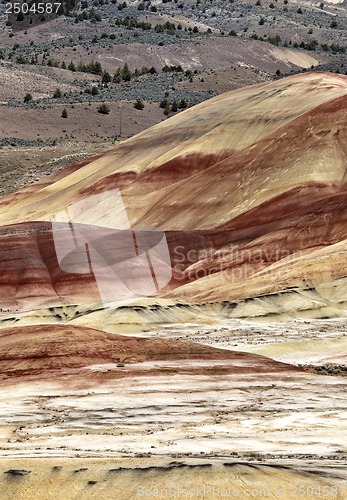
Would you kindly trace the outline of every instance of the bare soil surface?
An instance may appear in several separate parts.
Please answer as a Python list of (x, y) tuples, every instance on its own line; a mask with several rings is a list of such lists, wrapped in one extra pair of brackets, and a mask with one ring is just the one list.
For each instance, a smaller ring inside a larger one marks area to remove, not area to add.
[[(306, 466), (281, 460), (270, 461), (266, 464), (253, 459), (247, 462), (241, 461), (234, 457), (225, 457), (219, 460), (195, 458), (116, 458), (90, 458), (86, 456), (75, 458), (60, 456), (49, 460), (42, 458), (28, 458), (2, 459), (0, 463), (1, 472), (0, 479), (3, 495), (7, 498), (18, 498), (23, 495), (38, 500), (61, 497), (77, 500), (82, 497), (89, 500), (94, 498), (128, 500), (138, 499), (146, 494), (146, 498), (168, 498), (169, 492), (179, 499), (187, 498), (188, 493), (208, 499), (228, 497), (239, 498), (255, 497), (281, 499), (287, 494), (287, 498), (312, 498), (312, 492), (324, 492), (324, 499), (345, 499), (345, 471), (337, 463), (323, 469), (320, 464), (308, 460)], [(321, 475), (317, 475), (317, 469)]]

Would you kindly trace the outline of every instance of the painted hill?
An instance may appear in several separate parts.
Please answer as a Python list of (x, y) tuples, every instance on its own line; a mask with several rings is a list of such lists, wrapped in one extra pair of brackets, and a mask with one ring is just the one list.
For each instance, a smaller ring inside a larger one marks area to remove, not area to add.
[[(95, 300), (95, 286), (88, 275), (68, 275), (59, 269), (52, 245), (51, 226), (38, 221), (52, 221), (56, 214), (90, 196), (119, 188), (131, 226), (160, 228), (166, 234), (173, 271), (172, 281), (161, 292), (165, 297), (199, 303), (227, 301), (239, 303), (234, 314), (242, 316), (275, 315), (284, 313), (323, 316), (344, 315), (346, 291), (345, 268), (347, 241), (346, 211), (347, 191), (346, 161), (347, 149), (347, 77), (329, 73), (308, 73), (227, 93), (200, 104), (128, 140), (102, 155), (82, 164), (73, 166), (56, 176), (1, 199), (0, 261), (4, 273), (1, 279), (0, 294), (5, 307), (23, 309), (42, 305)], [(97, 211), (92, 204), (80, 217), (79, 223), (111, 227), (115, 216), (112, 210)], [(36, 252), (36, 264), (31, 266), (26, 254)], [(17, 259), (10, 257), (19, 249)]]
[[(1, 362), (0, 381), (10, 378), (27, 378), (44, 377), (52, 379), (56, 375), (81, 374), (80, 368), (90, 366), (111, 363), (113, 369), (111, 377), (133, 375), (132, 365), (147, 362), (163, 362), (178, 361), (177, 371), (200, 372), (205, 368), (203, 360), (208, 367), (210, 361), (220, 361), (223, 369), (231, 373), (246, 373), (297, 372), (299, 368), (258, 355), (219, 349), (190, 342), (179, 342), (170, 340), (133, 337), (108, 333), (89, 328), (64, 325), (38, 325), (40, 326), (5, 328), (0, 330), (0, 356)], [(148, 370), (141, 375), (158, 374), (158, 364), (141, 366), (141, 370)], [(185, 369), (182, 363), (183, 359), (190, 361)], [(86, 372), (80, 378), (86, 377)], [(121, 370), (116, 368), (126, 368)]]

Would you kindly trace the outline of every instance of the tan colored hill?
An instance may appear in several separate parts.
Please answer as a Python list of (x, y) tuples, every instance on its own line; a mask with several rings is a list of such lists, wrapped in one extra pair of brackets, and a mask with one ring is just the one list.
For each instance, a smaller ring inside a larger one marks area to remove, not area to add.
[[(174, 277), (161, 294), (191, 302), (232, 301), (260, 297), (256, 302), (240, 303), (235, 315), (252, 316), (300, 312), (319, 316), (344, 314), (345, 304), (346, 217), (347, 93), (347, 76), (323, 73), (309, 73), (230, 92), (207, 101), (149, 129), (89, 162), (68, 169), (64, 174), (2, 198), (0, 220), (1, 226), (22, 223), (21, 230), (28, 231), (27, 242), (9, 233), (10, 228), (3, 228), (0, 243), (6, 247), (0, 255), (3, 269), (18, 268), (18, 261), (9, 260), (4, 252), (19, 244), (37, 249), (41, 280), (48, 283), (43, 303), (77, 303), (82, 294), (87, 300), (95, 300), (95, 289), (89, 276), (65, 278), (65, 291), (59, 290), (59, 268), (53, 263), (54, 255), (48, 233), (38, 237), (37, 226), (27, 225), (34, 221), (51, 221), (58, 212), (89, 196), (119, 187), (132, 226), (150, 226), (166, 231)], [(37, 297), (32, 304), (37, 308), (43, 293), (37, 274), (23, 260), (16, 275), (2, 280), (1, 297), (12, 295), (21, 310), (27, 296)], [(91, 206), (79, 222), (109, 227), (115, 216), (113, 210), (106, 210), (101, 214)], [(27, 279), (27, 291), (20, 285)], [(13, 278), (13, 290), (8, 289)]]

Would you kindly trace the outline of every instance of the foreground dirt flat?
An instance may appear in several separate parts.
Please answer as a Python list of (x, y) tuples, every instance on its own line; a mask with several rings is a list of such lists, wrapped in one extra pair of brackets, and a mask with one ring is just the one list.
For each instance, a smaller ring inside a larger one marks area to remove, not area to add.
[(34, 498), (38, 500), (45, 500), (58, 498), (83, 499), (128, 500), (144, 498), (179, 498), (203, 498), (207, 499), (224, 498), (267, 498), (280, 499), (287, 498), (300, 499), (323, 498), (327, 500), (346, 498), (346, 472), (334, 464), (328, 471), (322, 471), (322, 477), (317, 476), (310, 463), (304, 467), (296, 466), (290, 467), (285, 463), (274, 463), (266, 465), (261, 463), (246, 463), (235, 460), (177, 459), (164, 458), (160, 459), (149, 458), (145, 459), (79, 458), (70, 458), (61, 457), (49, 459), (28, 458), (0, 460), (0, 485), (3, 498)]
[[(168, 325), (146, 332), (147, 338), (122, 336), (79, 327), (53, 325), (5, 328), (0, 330), (3, 349), (1, 366), (5, 376), (0, 391), (0, 487), (4, 498), (46, 499), (65, 498), (71, 499), (90, 498), (111, 499), (168, 498), (166, 490), (176, 493), (174, 498), (187, 498), (187, 490), (205, 491), (205, 498), (250, 498), (305, 498), (346, 499), (347, 473), (347, 406), (346, 399), (347, 381), (346, 377), (318, 375), (310, 371), (296, 371), (295, 367), (252, 354), (234, 353), (231, 349), (251, 349), (260, 345), (272, 349), (286, 339), (296, 345), (299, 353), (303, 337), (314, 346), (318, 337), (331, 344), (341, 336), (342, 322), (298, 322), (256, 325), (239, 321), (213, 325)], [(25, 367), (34, 363), (39, 372), (34, 377)], [(18, 342), (25, 347), (20, 360), (17, 353)], [(11, 377), (11, 368), (16, 368), (17, 378)], [(199, 342), (221, 347), (225, 349), (214, 349)], [(116, 362), (120, 353), (125, 363)]]
[[(72, 453), (108, 454), (132, 456), (137, 453), (151, 453), (155, 455), (173, 455), (192, 456), (199, 454), (210, 456), (228, 456), (236, 452), (239, 456), (253, 455), (263, 457), (267, 455), (297, 457), (320, 457), (324, 460), (340, 459), (343, 463), (347, 460), (346, 391), (346, 379), (342, 377), (317, 375), (310, 373), (228, 373), (228, 364), (190, 361), (190, 365), (206, 368), (194, 375), (184, 373), (185, 361), (165, 363), (151, 363), (133, 372), (133, 376), (118, 378), (116, 365), (91, 366), (89, 377), (85, 371), (57, 382), (34, 381), (2, 387), (0, 396), (1, 426), (1, 456), (19, 456), (28, 454), (33, 456), (68, 455)], [(156, 377), (147, 377), (145, 370), (156, 370)]]

